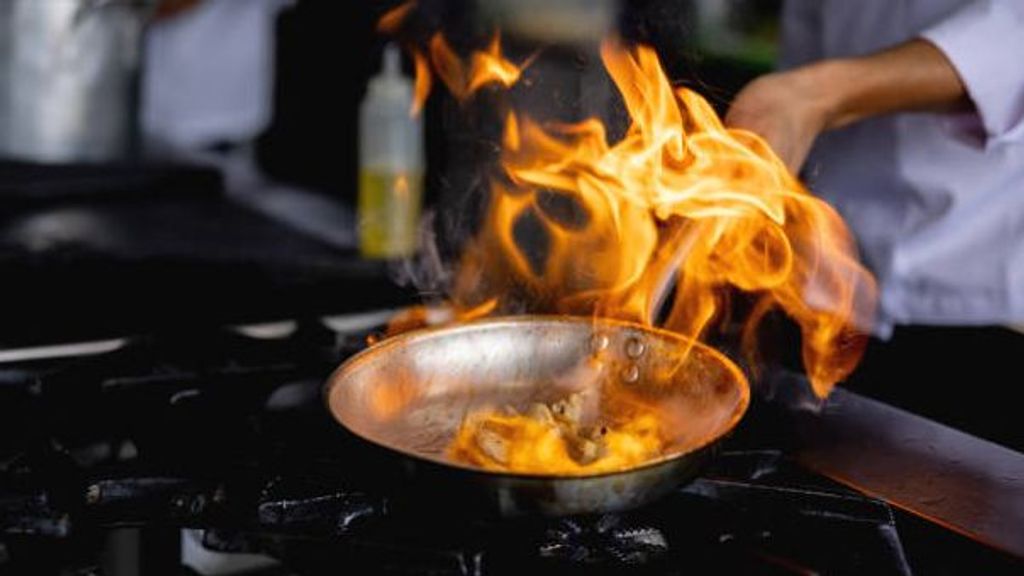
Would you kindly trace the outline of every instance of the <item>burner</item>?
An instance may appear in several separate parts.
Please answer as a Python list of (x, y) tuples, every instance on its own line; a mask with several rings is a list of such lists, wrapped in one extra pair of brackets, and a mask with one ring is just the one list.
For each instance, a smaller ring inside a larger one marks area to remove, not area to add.
[(606, 514), (595, 519), (589, 518), (566, 519), (546, 531), (538, 549), (539, 557), (572, 563), (631, 566), (647, 564), (663, 557), (670, 547), (663, 533), (655, 527), (627, 522), (620, 515)]
[(319, 399), (322, 382), (340, 361), (362, 346), (362, 335), (342, 339), (318, 324), (299, 324), (273, 338), (227, 330), (134, 338), (112, 351), (77, 358), (35, 359), (0, 365), (0, 513), (0, 572), (39, 575), (96, 572), (104, 554), (116, 552), (126, 557), (156, 550), (163, 561), (180, 546), (180, 528), (201, 530), (188, 540), (229, 561), (232, 556), (257, 554), (283, 564), (280, 573), (301, 576), (346, 572), (366, 574), (481, 576), (601, 574), (891, 574), (903, 576), (922, 566), (985, 567), (972, 572), (993, 573), (1007, 564), (954, 533), (939, 534), (908, 523), (883, 502), (850, 490), (797, 466), (780, 447), (785, 439), (755, 405), (742, 429), (722, 448), (702, 477), (645, 508), (617, 514), (556, 519), (503, 519), (478, 517), (468, 505), (456, 510), (441, 508), (408, 489), (379, 456), (340, 431)]

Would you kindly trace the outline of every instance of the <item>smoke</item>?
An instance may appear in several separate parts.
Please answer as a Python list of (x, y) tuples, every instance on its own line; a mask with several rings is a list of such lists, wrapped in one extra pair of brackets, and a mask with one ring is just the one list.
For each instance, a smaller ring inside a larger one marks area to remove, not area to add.
[(754, 382), (755, 391), (764, 401), (789, 410), (818, 414), (822, 411), (825, 405), (825, 400), (816, 394), (810, 381), (805, 374), (791, 370), (776, 367), (769, 370), (763, 370), (760, 378)]
[(486, 164), (466, 162), (457, 172), (448, 168), (437, 206), (424, 212), (417, 231), (417, 252), (411, 256), (396, 262), (390, 267), (391, 279), (401, 286), (413, 288), (426, 303), (437, 303), (452, 299), (460, 264), (466, 247), (474, 238), (484, 219), (483, 214), (489, 194)]
[(438, 236), (435, 224), (437, 220), (436, 211), (427, 211), (422, 218), (418, 230), (418, 251), (412, 256), (399, 261), (391, 266), (390, 273), (392, 280), (401, 287), (413, 287), (425, 300), (439, 300), (445, 298), (450, 290), (452, 275), (452, 266), (445, 261), (438, 243)]

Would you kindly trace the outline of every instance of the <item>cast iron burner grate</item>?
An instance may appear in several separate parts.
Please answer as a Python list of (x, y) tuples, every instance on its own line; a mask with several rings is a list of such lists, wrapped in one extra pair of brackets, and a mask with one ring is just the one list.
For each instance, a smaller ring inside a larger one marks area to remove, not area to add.
[(526, 574), (688, 574), (710, 570), (726, 574), (911, 574), (896, 528), (896, 521), (889, 506), (800, 470), (776, 450), (733, 450), (720, 453), (713, 468), (690, 485), (645, 508), (617, 514), (557, 519), (488, 520), (410, 500), (400, 493), (389, 491), (384, 495), (366, 489), (338, 490), (343, 479), (327, 480), (330, 471), (305, 470), (274, 486), (259, 505), (261, 525), (243, 532), (250, 550), (271, 550), (290, 564), (302, 562), (307, 574), (329, 574), (332, 566), (344, 565), (365, 573), (412, 574), (426, 570), (431, 574), (468, 576)]
[(538, 547), (538, 557), (566, 562), (610, 566), (634, 566), (650, 564), (664, 556), (668, 549), (668, 543), (663, 533), (657, 528), (641, 525), (631, 525), (618, 515), (609, 514), (593, 519), (566, 519), (546, 531), (543, 540)]

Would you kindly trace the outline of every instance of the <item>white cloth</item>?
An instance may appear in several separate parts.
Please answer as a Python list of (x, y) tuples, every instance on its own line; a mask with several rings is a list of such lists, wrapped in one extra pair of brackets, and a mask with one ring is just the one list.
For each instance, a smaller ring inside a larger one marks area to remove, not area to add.
[(178, 148), (189, 148), (225, 141), (245, 142), (263, 130), (271, 119), (275, 38), (275, 19), (279, 10), (288, 4), (289, 0), (204, 0), (194, 8), (156, 24), (148, 31), (147, 38), (142, 95), (142, 131), (151, 142)]
[(783, 17), (783, 66), (788, 67), (822, 59), (868, 54), (920, 36), (932, 42), (950, 59), (964, 83), (977, 111), (956, 113), (907, 113), (875, 118), (821, 136), (806, 165), (810, 189), (836, 205), (856, 234), (864, 257), (881, 282), (881, 307), (877, 333), (886, 337), (894, 324), (1024, 324), (1024, 0), (787, 0)]

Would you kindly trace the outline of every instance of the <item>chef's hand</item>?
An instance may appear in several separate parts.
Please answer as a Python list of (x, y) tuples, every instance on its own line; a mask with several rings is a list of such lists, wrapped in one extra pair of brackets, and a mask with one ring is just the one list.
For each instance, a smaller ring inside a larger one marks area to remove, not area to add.
[(738, 94), (725, 118), (727, 126), (749, 130), (763, 137), (793, 173), (798, 172), (817, 136), (823, 131), (838, 128), (869, 117), (900, 111), (921, 111), (941, 109), (967, 104), (966, 91), (954, 67), (939, 49), (925, 40), (916, 39), (888, 50), (857, 58), (826, 60), (791, 70), (762, 76), (749, 84)]
[(798, 172), (818, 135), (829, 126), (833, 105), (830, 100), (830, 94), (815, 80), (816, 72), (809, 67), (759, 77), (746, 86), (735, 98), (725, 118), (726, 124), (731, 127), (749, 130), (764, 138), (779, 157), (793, 173)]

